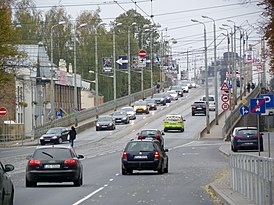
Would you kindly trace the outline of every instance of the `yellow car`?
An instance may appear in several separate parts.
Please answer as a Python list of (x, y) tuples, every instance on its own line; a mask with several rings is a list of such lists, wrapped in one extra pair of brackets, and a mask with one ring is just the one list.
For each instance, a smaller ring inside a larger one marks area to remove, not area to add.
[(136, 101), (133, 106), (134, 107), (134, 111), (137, 113), (144, 113), (149, 114), (149, 107), (148, 102), (141, 100), (137, 101)]
[(169, 114), (171, 115), (167, 115), (164, 120), (164, 132), (167, 132), (169, 130), (178, 130), (182, 132), (184, 132), (184, 121), (185, 121), (181, 115), (173, 114)]

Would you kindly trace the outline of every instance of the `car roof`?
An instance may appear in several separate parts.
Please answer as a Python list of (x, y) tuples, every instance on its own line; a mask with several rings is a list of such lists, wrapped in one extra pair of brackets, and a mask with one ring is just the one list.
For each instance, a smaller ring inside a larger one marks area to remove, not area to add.
[(71, 149), (72, 148), (70, 144), (54, 144), (50, 145), (39, 145), (35, 148), (38, 149), (48, 149), (52, 148), (63, 149)]
[(161, 131), (158, 129), (143, 129), (140, 131)]
[(234, 130), (247, 129), (256, 129), (257, 131), (257, 127), (250, 127), (247, 126), (243, 127), (235, 127)]

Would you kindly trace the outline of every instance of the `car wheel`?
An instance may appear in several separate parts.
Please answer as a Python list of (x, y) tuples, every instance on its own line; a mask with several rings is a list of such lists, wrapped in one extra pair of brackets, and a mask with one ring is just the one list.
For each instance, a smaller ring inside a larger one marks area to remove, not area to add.
[(167, 132), (169, 130), (166, 128), (164, 128), (164, 132)]
[(82, 181), (82, 176), (80, 175), (77, 180), (73, 181), (75, 187), (76, 186), (78, 187), (81, 186), (83, 182)]
[(40, 140), (40, 143), (41, 145), (45, 145), (45, 142), (41, 142)]
[(264, 151), (264, 147), (262, 145), (260, 148), (261, 153), (262, 152)]
[(122, 175), (127, 175), (127, 173), (126, 169), (122, 168)]
[(192, 116), (195, 116), (194, 112), (193, 114), (192, 112)]
[(37, 182), (33, 181), (29, 181), (26, 177), (26, 179), (25, 183), (26, 187), (35, 187), (37, 184)]
[(58, 142), (60, 145), (63, 141), (61, 137), (58, 138)]
[(99, 131), (99, 128), (96, 127), (96, 131)]
[(184, 128), (183, 129), (182, 127), (181, 132), (184, 132)]
[(168, 161), (167, 159), (166, 167), (164, 169), (164, 173), (168, 173)]
[(233, 152), (237, 152), (238, 150), (232, 145), (231, 144), (231, 149)]

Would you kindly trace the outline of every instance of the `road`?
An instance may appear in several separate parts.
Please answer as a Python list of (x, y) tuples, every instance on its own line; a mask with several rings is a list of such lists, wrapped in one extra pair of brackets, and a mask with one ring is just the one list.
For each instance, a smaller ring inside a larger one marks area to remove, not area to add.
[[(117, 125), (116, 131), (104, 131), (96, 132), (94, 126), (78, 135), (75, 148), (78, 154), (83, 154), (86, 158), (82, 161), (84, 166), (84, 185), (81, 187), (73, 187), (71, 183), (54, 184), (40, 183), (36, 188), (25, 188), (25, 176), (24, 169), (27, 163), (25, 156), (32, 153), (35, 148), (34, 146), (1, 150), (1, 155), (0, 160), (6, 162), (14, 162), (16, 169), (12, 174), (12, 179), (15, 186), (15, 205), (34, 205), (52, 204), (65, 205), (70, 204), (74, 205), (83, 204), (149, 204), (191, 204), (195, 205), (200, 204), (215, 204), (210, 197), (206, 190), (206, 185), (213, 181), (228, 165), (226, 158), (218, 152), (218, 147), (224, 142), (220, 141), (207, 141), (197, 140), (198, 133), (205, 127), (205, 116), (191, 116), (190, 109), (192, 102), (200, 99), (205, 90), (201, 87), (196, 89), (191, 89), (189, 94), (185, 94), (183, 98), (166, 106), (160, 107), (157, 111), (153, 111), (148, 115), (138, 115), (136, 120), (132, 121), (130, 125)], [(120, 161), (123, 148), (130, 139), (135, 137), (139, 130), (145, 128), (152, 128), (163, 129), (163, 120), (165, 115), (171, 113), (181, 113), (185, 118), (185, 132), (169, 132), (164, 136), (165, 140), (165, 145), (169, 150), (169, 174), (158, 175), (156, 172), (134, 172), (133, 175), (121, 176), (121, 165)], [(214, 118), (214, 112), (210, 112), (210, 118)]]

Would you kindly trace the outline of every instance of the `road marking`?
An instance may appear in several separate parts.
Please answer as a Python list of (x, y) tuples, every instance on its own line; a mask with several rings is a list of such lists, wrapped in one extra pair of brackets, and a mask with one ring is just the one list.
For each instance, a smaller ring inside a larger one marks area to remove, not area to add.
[(187, 146), (194, 143), (196, 141), (191, 141), (191, 142), (178, 146), (171, 148), (170, 150), (176, 149)]
[(190, 155), (199, 155), (199, 153), (182, 153), (183, 156)]
[(91, 193), (85, 197), (74, 203), (73, 205), (78, 205), (85, 201), (97, 193), (103, 190), (104, 188), (105, 187), (100, 187), (100, 188)]

